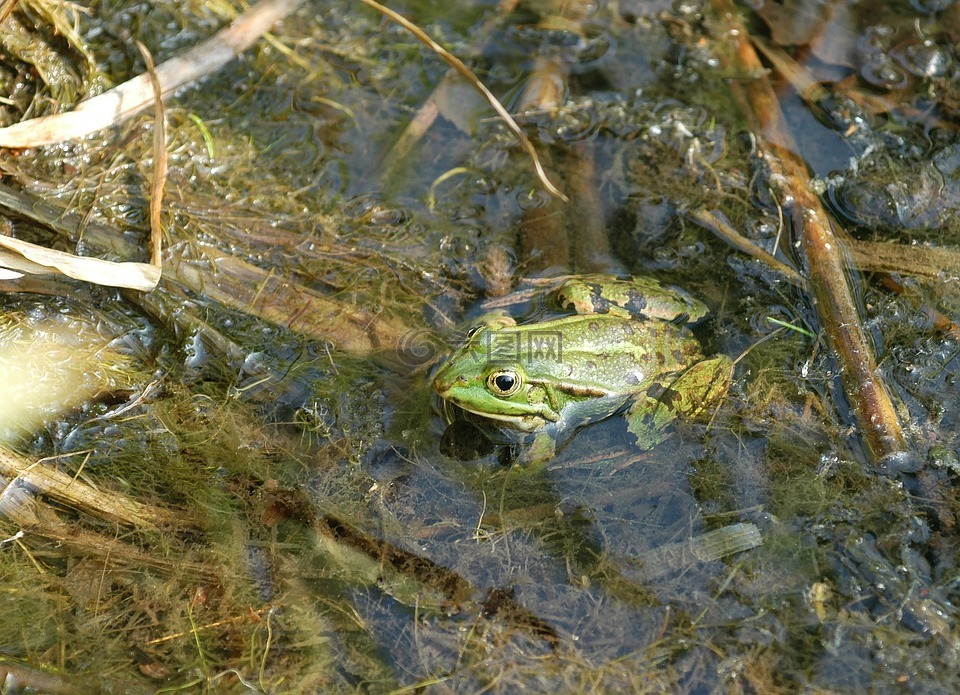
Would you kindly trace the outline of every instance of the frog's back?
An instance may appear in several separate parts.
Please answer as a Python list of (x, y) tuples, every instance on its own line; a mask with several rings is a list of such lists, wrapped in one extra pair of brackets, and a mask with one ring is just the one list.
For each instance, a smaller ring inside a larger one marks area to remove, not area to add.
[(557, 384), (574, 383), (606, 390), (611, 395), (628, 395), (679, 372), (701, 356), (699, 344), (687, 328), (659, 320), (640, 320), (600, 314), (592, 316), (570, 316), (514, 328), (516, 334), (510, 338), (530, 379), (554, 380)]

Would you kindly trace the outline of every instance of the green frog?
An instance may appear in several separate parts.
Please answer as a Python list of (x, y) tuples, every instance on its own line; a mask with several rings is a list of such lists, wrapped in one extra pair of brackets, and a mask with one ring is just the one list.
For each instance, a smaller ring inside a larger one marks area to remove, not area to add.
[(651, 449), (665, 439), (668, 427), (679, 417), (693, 417), (708, 410), (725, 396), (732, 380), (733, 362), (726, 356), (706, 357), (687, 325), (706, 315), (706, 305), (680, 290), (664, 287), (651, 278), (618, 279), (605, 276), (573, 276), (562, 281), (552, 294), (553, 304), (567, 315), (520, 324), (508, 316), (488, 317), (472, 329), (464, 343), (453, 351), (434, 376), (434, 387), (443, 404), (443, 412), (448, 424), (463, 416), (503, 442), (520, 444), (521, 463), (546, 463), (578, 428), (622, 412), (641, 450)]

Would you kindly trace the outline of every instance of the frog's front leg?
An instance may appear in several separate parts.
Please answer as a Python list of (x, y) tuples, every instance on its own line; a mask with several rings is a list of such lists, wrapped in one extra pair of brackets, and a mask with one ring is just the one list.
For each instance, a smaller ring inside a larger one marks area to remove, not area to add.
[(555, 457), (557, 449), (557, 438), (551, 427), (536, 433), (531, 440), (527, 442), (520, 448), (519, 457), (519, 463), (524, 466), (537, 466), (546, 463)]
[(628, 410), (626, 416), (629, 431), (635, 435), (639, 447), (644, 450), (652, 449), (665, 439), (665, 433), (670, 424), (679, 417), (695, 417), (723, 399), (729, 389), (732, 380), (733, 364), (729, 357), (721, 355), (695, 364), (657, 393), (649, 391), (638, 396)]

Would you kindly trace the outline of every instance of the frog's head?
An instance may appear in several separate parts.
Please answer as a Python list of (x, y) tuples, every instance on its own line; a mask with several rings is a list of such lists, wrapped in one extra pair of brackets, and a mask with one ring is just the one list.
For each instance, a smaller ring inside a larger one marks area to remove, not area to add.
[(484, 326), (472, 332), (466, 343), (458, 349), (438, 371), (434, 379), (434, 388), (442, 399), (466, 411), (511, 428), (530, 432), (560, 418), (547, 400), (542, 386), (532, 383), (519, 365), (490, 354), (489, 332), (497, 329), (489, 326)]
[(479, 416), (496, 421), (507, 427), (528, 432), (538, 429), (549, 422), (556, 421), (559, 417), (546, 401), (542, 400), (541, 388), (529, 383), (523, 371), (517, 367), (496, 363), (484, 365), (474, 365), (472, 369), (455, 368), (451, 363), (438, 372), (434, 380), (434, 388), (442, 399), (464, 410)]

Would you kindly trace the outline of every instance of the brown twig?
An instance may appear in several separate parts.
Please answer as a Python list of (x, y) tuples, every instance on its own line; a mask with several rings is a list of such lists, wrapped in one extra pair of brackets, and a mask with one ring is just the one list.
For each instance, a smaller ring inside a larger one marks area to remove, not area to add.
[[(807, 184), (809, 175), (804, 164), (795, 153), (797, 149), (779, 106), (775, 93), (767, 80), (754, 79), (733, 84), (733, 92), (739, 99), (744, 112), (767, 142), (763, 157), (770, 173), (770, 181), (802, 241), (815, 308), (839, 363), (845, 389), (871, 455), (878, 464), (898, 469), (912, 465), (915, 459), (887, 387), (879, 374), (871, 345), (864, 331), (845, 271), (847, 265), (844, 247), (833, 230), (833, 223), (818, 197)], [(728, 57), (730, 64), (747, 74), (762, 75), (764, 69), (730, 0), (714, 0), (713, 6), (724, 24), (723, 35), (731, 38), (734, 55)]]
[(167, 267), (171, 277), (198, 294), (218, 303), (256, 316), (313, 339), (328, 341), (337, 349), (353, 355), (387, 362), (396, 357), (396, 349), (402, 336), (411, 330), (411, 326), (340, 301), (232, 256), (209, 249), (204, 255), (203, 266), (173, 257), (167, 259)]
[(145, 45), (137, 40), (137, 45), (145, 62), (147, 73), (150, 78), (155, 100), (153, 149), (154, 159), (154, 175), (151, 184), (151, 193), (149, 207), (149, 215), (151, 235), (151, 249), (150, 260), (153, 265), (161, 267), (163, 231), (161, 217), (163, 193), (167, 176), (168, 162), (166, 148), (166, 132), (164, 110), (162, 99), (162, 86), (157, 75), (152, 56)]
[(847, 244), (856, 268), (864, 271), (894, 273), (939, 280), (947, 278), (960, 278), (960, 253), (956, 248), (934, 247), (896, 243), (863, 241), (847, 239)]
[(723, 216), (714, 212), (702, 210), (688, 211), (686, 215), (703, 227), (709, 230), (735, 248), (764, 262), (771, 268), (779, 272), (792, 284), (798, 287), (806, 289), (808, 285), (807, 281), (793, 268), (787, 265), (737, 232)]
[(151, 528), (159, 524), (173, 521), (173, 515), (165, 510), (143, 504), (117, 492), (102, 492), (83, 482), (43, 462), (30, 461), (5, 448), (0, 446), (0, 507), (8, 518), (22, 502), (36, 494), (41, 494), (86, 513), (112, 522), (143, 528)]
[(75, 695), (88, 691), (90, 684), (67, 676), (62, 676), (41, 668), (37, 668), (5, 658), (0, 661), (0, 679), (4, 684), (4, 688), (12, 692), (21, 692), (30, 691), (48, 693), (48, 695)]
[[(397, 347), (402, 337), (424, 327), (409, 320), (401, 320), (358, 307), (353, 303), (306, 287), (293, 278), (278, 276), (269, 271), (210, 248), (202, 248), (198, 258), (188, 259), (179, 254), (168, 254), (164, 260), (164, 278), (174, 280), (201, 296), (282, 326), (313, 339), (332, 342), (336, 348), (358, 357), (369, 357), (390, 368), (407, 371), (397, 353)], [(29, 194), (0, 184), (0, 207), (75, 239), (80, 223), (79, 216)], [(86, 243), (99, 252), (112, 252), (125, 257), (137, 251), (136, 247), (115, 231), (95, 223), (89, 223), (84, 231)]]

